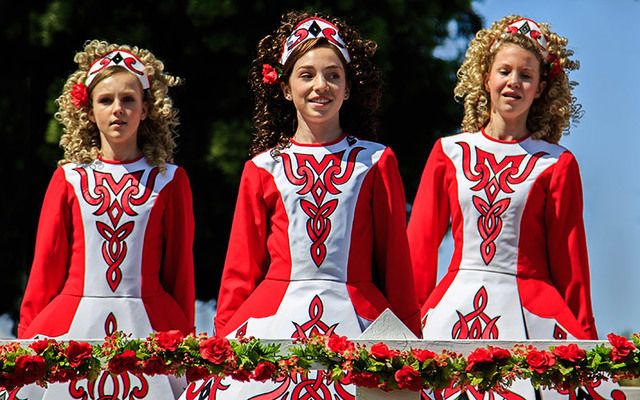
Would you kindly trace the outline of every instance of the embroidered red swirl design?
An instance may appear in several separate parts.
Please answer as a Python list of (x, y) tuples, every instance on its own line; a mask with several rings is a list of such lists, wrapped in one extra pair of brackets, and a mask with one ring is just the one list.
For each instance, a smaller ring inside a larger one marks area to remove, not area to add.
[(294, 153), (297, 165), (295, 169), (290, 155), (286, 153), (281, 153), (286, 178), (291, 184), (301, 187), (296, 193), (302, 196), (311, 194), (311, 201), (307, 198), (300, 198), (300, 207), (309, 218), (306, 225), (306, 231), (312, 243), (310, 250), (310, 255), (316, 267), (320, 267), (326, 256), (327, 251), (325, 243), (331, 231), (331, 216), (337, 208), (339, 203), (338, 199), (332, 199), (325, 202), (326, 194), (337, 195), (342, 191), (337, 187), (342, 185), (350, 179), (355, 168), (355, 159), (363, 147), (355, 147), (345, 156), (346, 150), (335, 153), (327, 154), (319, 162), (312, 154), (304, 154)]
[(474, 309), (469, 314), (463, 314), (456, 309), (459, 319), (454, 325), (452, 331), (452, 339), (498, 339), (499, 335), (496, 323), (500, 316), (493, 318), (486, 315), (484, 311), (488, 303), (488, 293), (483, 285), (475, 295), (473, 305)]
[[(482, 392), (471, 386), (467, 386), (464, 390), (470, 400), (484, 400), (485, 398), (489, 399), (520, 400), (527, 400), (527, 399), (515, 393), (505, 389), (504, 392), (499, 393), (491, 391), (487, 392)], [(442, 390), (434, 390), (432, 398), (427, 391), (421, 391), (421, 400), (445, 400), (459, 397), (455, 395), (463, 391), (460, 387), (450, 387)]]
[(112, 174), (93, 170), (95, 185), (91, 191), (87, 170), (83, 168), (74, 169), (80, 176), (80, 185), (83, 198), (88, 204), (98, 208), (92, 213), (97, 216), (107, 214), (111, 226), (96, 220), (96, 229), (104, 241), (101, 248), (103, 259), (107, 265), (105, 277), (110, 289), (115, 293), (122, 280), (122, 272), (120, 268), (126, 257), (128, 248), (126, 240), (135, 228), (135, 221), (129, 221), (121, 224), (121, 220), (124, 215), (135, 218), (138, 214), (133, 207), (143, 205), (149, 200), (154, 188), (159, 169), (154, 167), (150, 172), (141, 194), (140, 186), (144, 170), (124, 174), (118, 181)]
[(300, 325), (295, 322), (292, 322), (296, 329), (291, 338), (310, 338), (313, 334), (320, 335), (325, 335), (332, 336), (334, 331), (338, 324), (330, 326), (323, 322), (322, 320), (324, 309), (322, 301), (318, 295), (315, 295), (309, 306), (309, 314), (310, 320)]
[[(138, 376), (125, 373), (120, 375), (114, 376), (107, 372), (103, 372), (100, 376), (97, 381), (72, 381), (69, 385), (69, 394), (73, 399), (90, 400), (130, 400), (143, 399), (148, 395), (149, 389), (149, 385), (146, 379), (143, 375)], [(138, 383), (132, 384), (131, 380), (132, 376), (136, 379)]]
[(117, 320), (115, 316), (111, 311), (106, 318), (105, 321), (104, 325), (105, 331), (105, 336), (109, 336), (111, 335), (118, 330), (118, 325)]
[[(472, 199), (474, 206), (480, 215), (477, 223), (478, 231), (482, 240), (480, 248), (481, 257), (487, 266), (492, 261), (496, 253), (495, 241), (501, 233), (503, 225), (501, 216), (507, 211), (511, 201), (508, 197), (495, 201), (500, 193), (509, 194), (515, 193), (513, 186), (524, 182), (532, 172), (538, 160), (549, 153), (538, 152), (527, 158), (528, 154), (506, 156), (500, 161), (496, 160), (495, 155), (475, 147), (476, 163), (472, 165), (470, 144), (463, 142), (456, 142), (462, 149), (462, 160), (464, 176), (471, 182), (477, 182), (470, 190), (478, 192), (483, 191), (486, 199), (474, 195)], [(527, 159), (524, 168), (520, 167)]]
[(216, 399), (217, 397), (218, 391), (224, 391), (228, 389), (230, 385), (226, 385), (222, 383), (223, 378), (215, 376), (200, 382), (202, 383), (198, 388), (198, 382), (191, 382), (184, 393), (186, 400), (203, 400)]

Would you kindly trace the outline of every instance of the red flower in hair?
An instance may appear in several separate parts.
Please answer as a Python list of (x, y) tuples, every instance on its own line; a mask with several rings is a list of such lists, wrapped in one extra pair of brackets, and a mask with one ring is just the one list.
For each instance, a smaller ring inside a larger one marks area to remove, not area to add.
[(540, 32), (536, 30), (532, 30), (530, 33), (530, 34), (533, 39), (537, 39), (541, 36)]
[(264, 84), (271, 85), (275, 84), (278, 80), (280, 75), (280, 71), (272, 66), (268, 64), (263, 64), (262, 71), (262, 75), (263, 79), (262, 80)]
[(560, 63), (558, 58), (550, 54), (547, 58), (547, 65), (548, 71), (547, 75), (550, 80), (554, 80), (563, 74), (564, 71)]
[(514, 34), (518, 32), (518, 29), (514, 26), (510, 26), (507, 28), (507, 32), (511, 34)]
[(89, 104), (89, 97), (87, 92), (87, 88), (83, 83), (79, 83), (73, 85), (71, 92), (71, 101), (74, 106), (78, 109), (82, 108)]

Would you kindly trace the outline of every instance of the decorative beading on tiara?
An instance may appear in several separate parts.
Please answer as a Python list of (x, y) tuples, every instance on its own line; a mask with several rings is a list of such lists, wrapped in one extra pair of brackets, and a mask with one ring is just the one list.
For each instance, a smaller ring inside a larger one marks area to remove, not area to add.
[(110, 66), (120, 66), (125, 68), (139, 79), (142, 85), (143, 89), (150, 89), (150, 81), (144, 70), (144, 65), (140, 59), (133, 54), (125, 50), (114, 50), (94, 62), (89, 69), (84, 83), (88, 88), (99, 72)]
[(340, 51), (347, 63), (351, 61), (350, 56), (344, 41), (340, 35), (336, 26), (321, 18), (317, 17), (313, 17), (302, 20), (296, 27), (284, 43), (279, 63), (283, 66), (291, 54), (300, 44), (311, 39), (321, 37), (325, 38)]

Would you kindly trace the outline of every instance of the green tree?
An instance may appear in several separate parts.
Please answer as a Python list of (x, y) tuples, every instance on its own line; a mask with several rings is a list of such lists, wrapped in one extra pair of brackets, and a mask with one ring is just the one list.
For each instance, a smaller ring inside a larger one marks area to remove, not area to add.
[[(3, 77), (3, 94), (0, 100), (1, 133), (4, 140), (2, 174), (6, 184), (0, 214), (3, 227), (1, 244), (7, 285), (3, 287), (0, 313), (10, 311), (15, 317), (29, 271), (40, 206), (49, 179), (61, 154), (57, 146), (60, 128), (53, 118), (55, 99), (60, 92), (66, 76), (74, 70), (73, 56), (88, 39), (100, 39), (148, 48), (164, 61), (171, 73), (185, 78), (185, 84), (173, 91), (173, 99), (180, 110), (181, 122), (177, 163), (185, 167), (192, 183), (196, 221), (195, 259), (198, 297), (206, 300), (217, 295), (240, 173), (247, 154), (251, 132), (251, 95), (247, 80), (248, 71), (258, 40), (277, 26), (282, 12), (300, 7), (299, 1), (213, 0), (113, 2), (55, 0), (33, 4), (20, 1), (2, 9), (0, 37), (5, 45), (4, 64), (10, 66), (10, 73)], [(412, 200), (425, 160), (436, 137), (458, 130), (462, 107), (453, 102), (452, 91), (461, 54), (456, 52), (456, 43), (464, 45), (482, 23), (471, 7), (471, 0), (389, 0), (377, 2), (358, 0), (336, 1), (310, 1), (305, 7), (339, 16), (360, 27), (364, 34), (380, 43), (378, 60), (385, 78), (385, 89), (381, 114), (380, 142), (391, 145), (398, 157), (408, 198)], [(454, 54), (445, 59), (434, 56), (434, 51), (448, 43)]]

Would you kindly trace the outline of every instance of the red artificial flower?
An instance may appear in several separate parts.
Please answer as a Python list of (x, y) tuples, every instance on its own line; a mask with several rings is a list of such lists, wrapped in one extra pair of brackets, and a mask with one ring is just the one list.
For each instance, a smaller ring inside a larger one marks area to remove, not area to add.
[(242, 382), (246, 382), (250, 381), (251, 377), (251, 373), (250, 372), (243, 369), (234, 370), (231, 374), (232, 379)]
[(534, 371), (541, 374), (545, 372), (555, 364), (556, 360), (554, 355), (546, 351), (530, 350), (526, 357), (526, 361), (530, 368)]
[(615, 362), (619, 362), (622, 361), (632, 353), (636, 348), (633, 342), (622, 336), (620, 336), (610, 333), (607, 337), (612, 347), (610, 355), (611, 359)]
[(30, 348), (34, 350), (37, 354), (41, 354), (48, 348), (49, 344), (54, 344), (58, 343), (55, 340), (51, 339), (44, 339), (33, 342), (29, 346)]
[(22, 355), (17, 358), (15, 362), (15, 367), (14, 374), (16, 375), (16, 379), (22, 384), (27, 384), (38, 381), (44, 377), (46, 370), (45, 362), (44, 358), (38, 355), (33, 356), (27, 355)]
[(350, 372), (345, 379), (345, 383), (349, 383), (361, 387), (374, 388), (378, 386), (379, 380), (378, 376), (374, 373), (370, 372)]
[(547, 55), (547, 75), (549, 80), (554, 80), (561, 76), (564, 72), (564, 71), (557, 57), (551, 54)]
[(419, 372), (409, 365), (406, 365), (396, 372), (394, 376), (399, 388), (413, 391), (417, 391), (421, 390), (422, 386), (422, 379)]
[(379, 359), (387, 359), (391, 358), (396, 355), (395, 351), (389, 349), (387, 345), (383, 343), (377, 343), (373, 345), (372, 344), (370, 351), (371, 354), (375, 357)]
[(172, 351), (176, 351), (179, 345), (183, 341), (184, 337), (181, 331), (177, 330), (171, 330), (169, 331), (156, 333), (155, 340), (159, 347), (165, 350)]
[(53, 383), (56, 382), (62, 382), (62, 383), (71, 381), (77, 377), (77, 373), (75, 369), (71, 368), (64, 368), (57, 366), (53, 366), (49, 374), (49, 382)]
[(437, 356), (437, 354), (431, 351), (424, 349), (412, 349), (412, 353), (414, 357), (414, 358), (420, 362), (424, 362), (428, 360), (433, 359)]
[(151, 376), (156, 375), (163, 375), (167, 373), (167, 368), (163, 359), (157, 356), (153, 356), (145, 361), (142, 369), (144, 373)]
[(200, 353), (203, 359), (215, 364), (222, 364), (233, 355), (233, 352), (228, 339), (217, 337), (212, 337), (205, 340), (200, 343)]
[(71, 95), (71, 101), (74, 106), (78, 109), (82, 108), (89, 104), (89, 97), (87, 92), (87, 88), (84, 83), (77, 83), (72, 86)]
[(482, 364), (491, 363), (494, 361), (490, 350), (483, 348), (478, 348), (468, 355), (467, 360), (467, 364), (466, 371), (470, 371), (474, 369), (477, 365)]
[(575, 344), (571, 344), (567, 345), (563, 345), (555, 347), (552, 352), (559, 359), (571, 362), (577, 362), (583, 359), (586, 355), (585, 350), (581, 349)]
[(117, 375), (121, 374), (125, 372), (137, 372), (138, 366), (138, 359), (135, 351), (131, 350), (127, 350), (122, 353), (115, 356), (108, 362), (109, 371)]
[(530, 33), (530, 35), (532, 38), (537, 40), (537, 39), (541, 37), (541, 36), (540, 32), (536, 30), (532, 30)]
[(331, 351), (337, 353), (343, 353), (346, 351), (353, 351), (355, 348), (353, 343), (348, 340), (346, 336), (333, 335), (329, 338), (328, 342), (328, 346)]
[(272, 85), (278, 82), (279, 76), (278, 70), (272, 66), (268, 64), (263, 64), (262, 71), (262, 75), (263, 79), (262, 80), (264, 84), (271, 85)]
[(504, 361), (510, 359), (511, 355), (511, 354), (508, 350), (501, 348), (489, 346), (489, 351), (493, 360), (498, 362), (500, 361)]
[(75, 368), (79, 367), (82, 364), (84, 360), (90, 358), (92, 355), (92, 347), (89, 343), (83, 342), (78, 342), (71, 340), (65, 352), (71, 366)]
[(199, 380), (203, 379), (211, 375), (207, 368), (202, 366), (193, 366), (186, 369), (186, 377), (188, 382), (190, 383)]
[(259, 362), (254, 371), (252, 376), (254, 380), (263, 382), (271, 378), (275, 372), (276, 368), (275, 364), (268, 362)]

